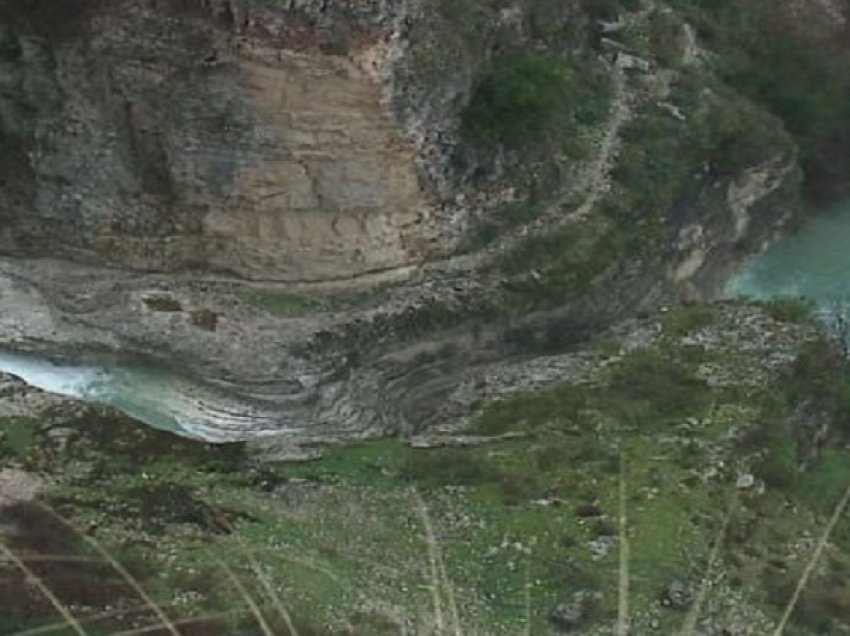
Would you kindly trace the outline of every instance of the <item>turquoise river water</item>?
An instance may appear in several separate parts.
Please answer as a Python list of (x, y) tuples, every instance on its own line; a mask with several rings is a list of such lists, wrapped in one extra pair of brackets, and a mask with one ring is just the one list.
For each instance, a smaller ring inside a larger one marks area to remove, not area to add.
[(850, 200), (826, 212), (810, 217), (800, 232), (779, 241), (762, 254), (743, 267), (727, 286), (727, 294), (734, 297), (746, 296), (758, 299), (765, 299), (780, 296), (804, 297), (812, 301), (816, 308), (826, 311), (836, 303), (847, 305), (850, 300)]

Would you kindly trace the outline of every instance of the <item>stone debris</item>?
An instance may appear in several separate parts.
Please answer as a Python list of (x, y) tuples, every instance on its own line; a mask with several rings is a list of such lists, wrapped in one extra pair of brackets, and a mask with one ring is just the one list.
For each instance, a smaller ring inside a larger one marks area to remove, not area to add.
[(673, 581), (663, 593), (661, 601), (662, 605), (676, 609), (685, 609), (691, 605), (695, 598), (694, 590), (686, 583), (679, 581)]
[(739, 489), (744, 490), (752, 488), (755, 485), (756, 481), (755, 477), (751, 473), (746, 473), (739, 476), (736, 481), (736, 487)]
[(44, 479), (36, 474), (16, 468), (6, 468), (0, 471), (0, 507), (30, 501), (35, 498), (45, 485)]

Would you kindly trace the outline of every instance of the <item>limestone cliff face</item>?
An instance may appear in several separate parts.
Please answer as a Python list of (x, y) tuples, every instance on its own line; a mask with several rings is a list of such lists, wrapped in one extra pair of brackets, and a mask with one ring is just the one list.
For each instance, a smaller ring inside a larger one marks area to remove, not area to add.
[[(136, 1), (75, 3), (65, 10), (36, 3), (4, 3), (5, 25), (0, 73), (0, 125), (4, 143), (4, 177), (0, 192), (3, 233), (0, 249), (80, 257), (137, 268), (169, 270), (189, 266), (226, 270), (256, 278), (309, 279), (339, 278), (402, 265), (423, 259), (434, 232), (415, 170), (415, 151), (391, 114), (382, 93), (380, 48), (392, 29), (333, 18), (331, 26), (349, 29), (344, 35), (307, 21), (324, 3), (295, 3), (291, 10), (257, 10), (240, 3)], [(377, 7), (369, 14), (388, 19)]]
[(538, 33), (588, 21), (578, 0), (562, 3), (542, 15), (535, 2), (459, 5), (433, 0), (372, 0), (354, 3), (317, 0), (73, 0), (58, 6), (45, 0), (0, 1), (0, 134), (4, 147), (0, 193), (0, 250), (8, 253), (49, 254), (145, 270), (211, 269), (262, 280), (313, 281), (345, 278), (414, 264), (454, 247), (472, 212), (459, 195), (474, 163), (459, 167), (456, 155), (458, 121), (483, 64), (501, 46), (540, 45)]

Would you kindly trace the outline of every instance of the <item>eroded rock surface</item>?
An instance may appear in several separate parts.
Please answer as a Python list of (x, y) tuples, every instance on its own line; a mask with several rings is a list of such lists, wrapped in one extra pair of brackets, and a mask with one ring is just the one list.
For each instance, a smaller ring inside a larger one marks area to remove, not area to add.
[[(373, 43), (360, 40), (333, 54), (319, 51), (321, 38), (316, 28), (295, 28), (299, 13), (254, 11), (220, 3), (139, 2), (98, 3), (77, 2), (64, 11), (38, 11), (38, 2), (3, 10), (9, 17), (0, 64), (0, 126), (11, 150), (4, 160), (14, 170), (0, 187), (3, 227), (2, 250), (57, 253), (143, 269), (171, 270), (190, 266), (229, 271), (256, 278), (308, 280), (351, 277), (364, 272), (396, 267), (423, 259), (432, 236), (426, 199), (416, 178), (415, 153), (384, 100)], [(372, 38), (384, 36), (376, 26)]]
[[(697, 169), (670, 187), (669, 196), (638, 212), (622, 174), (644, 164), (646, 123), (664, 116), (674, 138), (720, 102), (670, 110), (677, 72), (655, 67), (640, 75), (618, 71), (589, 41), (593, 23), (582, 3), (453, 6), (431, 0), (376, 0), (364, 3), (216, 1), (73, 0), (59, 8), (46, 1), (0, 4), (0, 130), (4, 146), (0, 169), (0, 348), (73, 360), (158, 364), (205, 388), (202, 397), (177, 382), (179, 411), (219, 416), (217, 439), (241, 439), (280, 431), (285, 440), (415, 433), (461, 420), (481, 401), (520, 388), (535, 390), (584, 365), (569, 350), (624, 317), (682, 293), (697, 298), (713, 294), (733, 266), (763, 246), (793, 214), (793, 180), (799, 174), (787, 144), (771, 144), (748, 171)], [(588, 54), (580, 66), (600, 85), (594, 116), (567, 129), (585, 149), (498, 149), (461, 143), (461, 113), (499, 51), (559, 50), (569, 29)], [(474, 233), (495, 216), (497, 237), (484, 247), (474, 245)], [(638, 9), (627, 16), (635, 28), (646, 29), (653, 12)], [(496, 218), (512, 205), (522, 207), (519, 222)], [(697, 56), (690, 71), (711, 74)]]

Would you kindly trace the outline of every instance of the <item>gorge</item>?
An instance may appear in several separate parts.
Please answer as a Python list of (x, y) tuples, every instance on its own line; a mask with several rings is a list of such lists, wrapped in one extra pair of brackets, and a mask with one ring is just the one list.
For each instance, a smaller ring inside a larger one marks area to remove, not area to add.
[(839, 0), (360, 0), (0, 0), (0, 633), (310, 636), (621, 634), (845, 634), (850, 628), (850, 365), (828, 315), (847, 295), (850, 170), (850, 6)]

